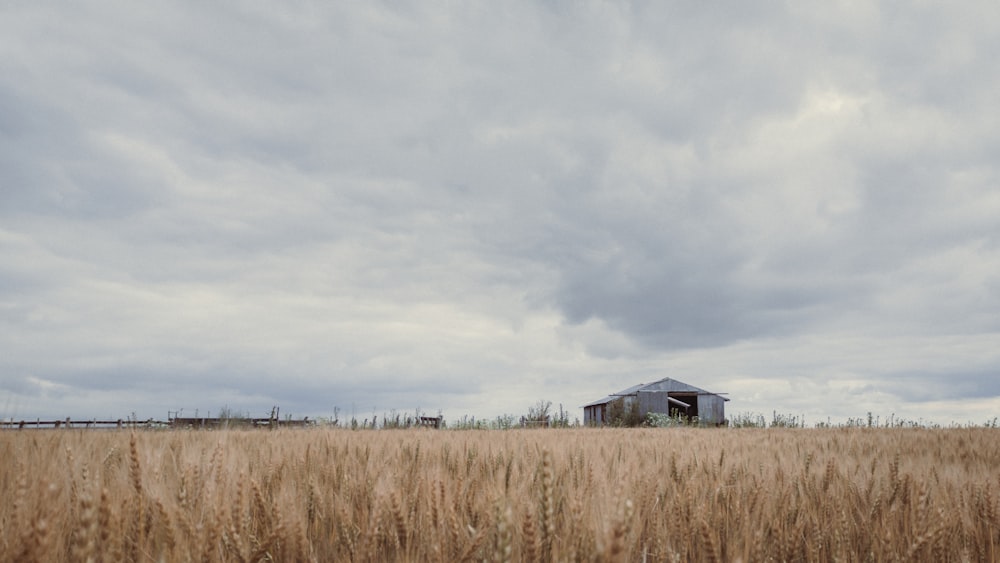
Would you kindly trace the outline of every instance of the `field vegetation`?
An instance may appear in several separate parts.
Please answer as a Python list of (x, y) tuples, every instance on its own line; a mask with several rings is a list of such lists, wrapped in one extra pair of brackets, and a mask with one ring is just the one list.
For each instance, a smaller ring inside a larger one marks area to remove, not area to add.
[(626, 429), (569, 428), (501, 431), (300, 429), (277, 430), (153, 431), (12, 430), (0, 432), (0, 561), (833, 561), (999, 561), (1000, 553), (1000, 431), (992, 428), (748, 428), (706, 429), (683, 427)]

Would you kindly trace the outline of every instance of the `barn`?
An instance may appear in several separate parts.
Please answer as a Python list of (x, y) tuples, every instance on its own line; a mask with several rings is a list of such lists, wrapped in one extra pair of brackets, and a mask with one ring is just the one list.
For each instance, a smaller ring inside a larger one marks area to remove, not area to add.
[(720, 425), (726, 423), (724, 403), (730, 399), (722, 396), (671, 378), (665, 378), (648, 384), (638, 384), (584, 405), (584, 425), (599, 426), (609, 423), (609, 409), (614, 401), (621, 399), (625, 408), (632, 408), (633, 403), (637, 403), (639, 415), (644, 417), (651, 412), (683, 416), (693, 420), (696, 416), (699, 423), (709, 425)]

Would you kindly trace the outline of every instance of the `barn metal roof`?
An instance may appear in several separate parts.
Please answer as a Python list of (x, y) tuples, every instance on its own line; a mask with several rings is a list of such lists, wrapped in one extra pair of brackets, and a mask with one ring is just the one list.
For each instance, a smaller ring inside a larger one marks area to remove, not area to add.
[[(713, 395), (718, 395), (717, 393), (713, 393), (686, 383), (669, 378), (663, 378), (663, 379), (647, 384), (640, 383), (582, 406), (584, 408), (608, 403), (616, 398), (629, 395), (634, 395), (640, 392), (680, 392)], [(723, 397), (724, 401), (730, 400)]]

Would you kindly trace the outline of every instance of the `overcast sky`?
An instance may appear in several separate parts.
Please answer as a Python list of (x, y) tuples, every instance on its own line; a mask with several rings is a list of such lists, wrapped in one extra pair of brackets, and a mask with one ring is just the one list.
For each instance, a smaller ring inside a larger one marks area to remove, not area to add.
[(980, 2), (458, 2), (4, 2), (0, 12), (0, 418), (166, 416), (168, 411), (215, 413), (223, 406), (262, 417), (275, 405), (295, 417), (440, 410), (447, 419), (517, 414), (544, 398), (582, 418), (582, 404), (634, 384), (670, 377), (728, 396), (727, 412), (802, 415), (808, 424), (874, 415), (938, 422), (981, 422), (1000, 414), (1000, 11), (1000, 3)]

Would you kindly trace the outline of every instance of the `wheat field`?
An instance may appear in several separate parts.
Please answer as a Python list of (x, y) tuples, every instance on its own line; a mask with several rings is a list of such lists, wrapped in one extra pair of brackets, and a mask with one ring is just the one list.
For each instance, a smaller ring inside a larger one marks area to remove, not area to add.
[(129, 431), (36, 430), (0, 432), (0, 561), (746, 561), (1000, 561), (1000, 431), (983, 428), (923, 429), (576, 429), (475, 431), (300, 429), (295, 430)]

